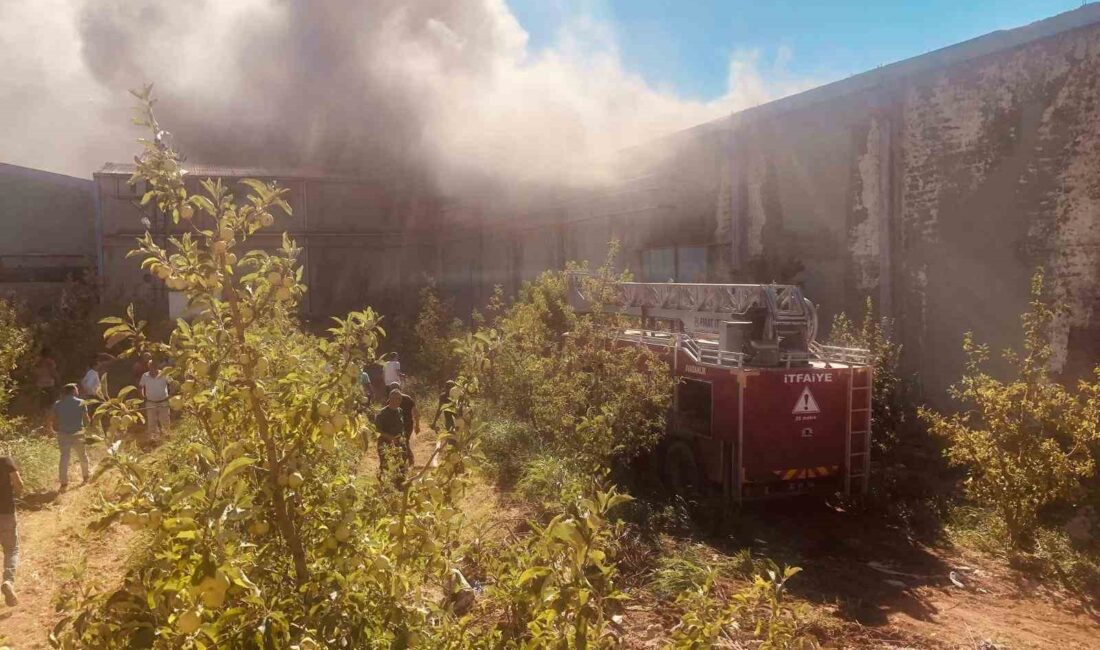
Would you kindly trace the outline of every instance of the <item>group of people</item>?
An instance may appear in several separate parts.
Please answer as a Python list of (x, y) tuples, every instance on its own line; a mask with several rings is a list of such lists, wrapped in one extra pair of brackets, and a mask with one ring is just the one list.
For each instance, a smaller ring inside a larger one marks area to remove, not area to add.
[[(46, 414), (46, 429), (56, 437), (59, 447), (59, 491), (67, 490), (70, 459), (75, 454), (80, 465), (83, 482), (89, 481), (90, 471), (84, 436), (91, 422), (93, 399), (103, 397), (104, 373), (112, 358), (106, 354), (94, 357), (79, 381), (62, 385), (58, 364), (48, 349), (43, 349), (35, 368), (34, 376), (42, 407)], [(381, 476), (391, 476), (399, 484), (403, 479), (405, 470), (413, 464), (412, 435), (420, 433), (420, 416), (415, 399), (404, 391), (405, 378), (397, 352), (384, 355), (381, 364), (372, 363), (363, 368), (360, 378), (364, 401), (369, 409), (376, 401), (384, 405), (372, 418), (379, 434), (377, 447)], [(15, 459), (0, 455), (0, 544), (4, 553), (3, 574), (0, 591), (8, 607), (16, 605), (15, 572), (19, 552), (14, 498), (24, 489)], [(167, 433), (170, 425), (170, 384), (159, 363), (150, 354), (144, 354), (133, 365), (133, 379), (144, 400), (147, 432), (151, 440)], [(454, 382), (447, 382), (439, 401), (439, 406), (432, 423), (433, 429), (442, 414), (447, 431), (454, 432), (454, 416), (448, 407)]]
[[(74, 453), (79, 463), (83, 482), (90, 479), (90, 465), (84, 438), (86, 429), (90, 426), (92, 412), (88, 401), (102, 396), (104, 373), (112, 358), (108, 355), (98, 355), (91, 359), (85, 372), (77, 382), (62, 384), (58, 365), (49, 349), (42, 349), (33, 373), (40, 408), (45, 412), (45, 427), (57, 440), (59, 448), (59, 493), (68, 489), (70, 461)], [(15, 589), (15, 571), (19, 554), (15, 501), (24, 488), (15, 458), (0, 455), (0, 545), (3, 551), (3, 579), (0, 583), (0, 593), (8, 606), (16, 606), (18, 600)], [(134, 366), (135, 382), (144, 400), (147, 431), (152, 439), (167, 433), (170, 425), (169, 384), (158, 363), (151, 355), (143, 355)]]
[[(378, 434), (377, 449), (381, 476), (392, 476), (396, 482), (401, 482), (404, 471), (414, 463), (411, 441), (413, 434), (420, 433), (420, 416), (415, 399), (404, 391), (405, 376), (401, 369), (398, 353), (392, 352), (383, 356), (380, 364), (373, 363), (365, 365), (360, 376), (361, 388), (368, 408), (376, 400), (384, 405), (375, 415), (373, 420)], [(442, 413), (445, 426), (450, 433), (454, 431), (454, 416), (448, 407), (454, 382), (448, 381), (440, 397), (439, 406), (431, 425), (433, 429)]]

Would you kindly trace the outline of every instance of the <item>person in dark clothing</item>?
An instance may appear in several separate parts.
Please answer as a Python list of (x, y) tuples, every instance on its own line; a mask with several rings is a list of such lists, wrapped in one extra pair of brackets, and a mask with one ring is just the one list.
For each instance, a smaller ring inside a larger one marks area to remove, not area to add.
[(414, 458), (411, 449), (411, 438), (414, 433), (419, 434), (420, 429), (419, 414), (417, 409), (415, 400), (409, 395), (402, 392), (399, 384), (392, 383), (388, 386), (391, 396), (393, 391), (397, 391), (401, 396), (400, 408), (402, 412), (404, 423), (404, 429), (405, 451), (409, 465), (414, 464)]
[(405, 461), (399, 471), (394, 473), (395, 483), (400, 484), (410, 456), (406, 451), (405, 434), (406, 427), (401, 407), (402, 394), (398, 389), (390, 392), (388, 399), (387, 406), (380, 410), (375, 417), (374, 422), (379, 434), (378, 443), (378, 452), (381, 478), (391, 472), (390, 463), (394, 456)]
[(381, 368), (376, 362), (368, 362), (363, 365), (359, 378), (359, 382), (363, 397), (368, 407), (372, 405), (376, 399), (382, 402), (381, 393), (378, 385), (381, 375)]
[(456, 386), (454, 380), (448, 380), (445, 384), (444, 389), (439, 398), (439, 405), (436, 413), (433, 419), (431, 427), (434, 430), (441, 413), (444, 418), (444, 425), (447, 432), (454, 433), (455, 429), (455, 415), (451, 410), (447, 410), (447, 406), (452, 404), (451, 390)]
[(3, 551), (3, 574), (0, 590), (8, 606), (13, 607), (19, 603), (15, 591), (15, 570), (18, 563), (19, 551), (15, 504), (15, 497), (21, 493), (24, 486), (14, 459), (9, 456), (0, 456), (0, 545)]

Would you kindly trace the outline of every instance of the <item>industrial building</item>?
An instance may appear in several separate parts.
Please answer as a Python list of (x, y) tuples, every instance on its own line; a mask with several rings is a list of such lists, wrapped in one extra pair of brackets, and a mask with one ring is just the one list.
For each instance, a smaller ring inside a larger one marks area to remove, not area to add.
[(96, 243), (92, 216), (95, 196), (92, 181), (34, 169), (0, 163), (0, 219), (6, 235), (0, 243), (0, 295), (22, 302), (31, 309), (47, 317), (51, 302), (66, 285), (93, 277), (96, 267)]
[[(486, 199), (453, 203), (417, 188), (395, 188), (352, 178), (287, 171), (190, 167), (192, 177), (270, 178), (289, 188), (294, 217), (280, 222), (301, 245), (309, 292), (305, 312), (318, 317), (370, 304), (386, 309), (407, 303), (426, 275), (433, 275), (463, 309), (483, 303), (497, 284), (510, 292), (545, 269), (561, 267), (567, 260), (601, 261), (611, 238), (623, 243), (622, 263), (649, 281), (783, 281), (800, 283), (828, 318), (838, 312), (859, 313), (867, 296), (895, 323), (911, 369), (934, 396), (957, 376), (962, 364), (961, 337), (968, 330), (997, 350), (1020, 340), (1014, 324), (1027, 305), (1029, 280), (1037, 266), (1046, 268), (1061, 310), (1054, 332), (1056, 363), (1069, 377), (1084, 373), (1100, 359), (1100, 6), (1090, 5), (1025, 27), (995, 33), (762, 105), (651, 143), (624, 156), (635, 163), (626, 180), (607, 187), (542, 194), (519, 209)], [(127, 187), (128, 166), (111, 164), (95, 174), (95, 229), (99, 272), (107, 291), (136, 297), (166, 314), (170, 298), (124, 254), (142, 229), (134, 200), (142, 190)], [(172, 227), (159, 221), (151, 229), (162, 238)], [(276, 246), (279, 231), (272, 229), (267, 245)]]
[[(267, 232), (258, 232), (249, 243), (252, 249), (273, 250), (280, 248), (284, 231), (290, 235), (302, 251), (299, 259), (308, 289), (302, 306), (305, 316), (318, 318), (370, 306), (396, 314), (406, 302), (405, 289), (423, 281), (424, 274), (435, 271), (434, 265), (423, 263), (436, 257), (430, 220), (439, 216), (439, 208), (420, 193), (404, 192), (359, 179), (291, 170), (233, 168), (187, 164), (188, 191), (201, 193), (200, 179), (216, 178), (234, 189), (241, 178), (260, 178), (286, 188), (293, 215), (282, 215)], [(140, 268), (140, 260), (126, 257), (138, 237), (145, 233), (142, 217), (150, 217), (149, 231), (164, 246), (171, 235), (184, 232), (185, 224), (173, 225), (170, 218), (141, 208), (138, 203), (146, 188), (127, 183), (134, 169), (132, 164), (108, 164), (94, 174), (100, 274), (107, 294), (117, 301), (141, 303), (153, 315), (178, 312), (181, 304), (165, 287)]]
[(625, 264), (644, 280), (796, 282), (822, 307), (826, 321), (841, 310), (858, 315), (869, 296), (881, 314), (894, 318), (907, 363), (933, 399), (960, 374), (962, 333), (970, 331), (996, 351), (1021, 341), (1018, 317), (1027, 307), (1030, 277), (1041, 265), (1060, 310), (1053, 332), (1055, 364), (1068, 377), (1083, 376), (1100, 362), (1100, 5), (1093, 4), (1017, 29), (998, 32), (765, 104), (653, 143), (627, 157), (647, 161), (627, 181), (607, 190), (576, 193), (512, 219), (494, 215), (493, 205), (470, 206), (471, 224), (492, 224), (449, 234), (440, 271), (449, 284), (483, 299), (497, 282), (509, 287), (565, 260), (601, 261), (608, 239), (622, 241)]

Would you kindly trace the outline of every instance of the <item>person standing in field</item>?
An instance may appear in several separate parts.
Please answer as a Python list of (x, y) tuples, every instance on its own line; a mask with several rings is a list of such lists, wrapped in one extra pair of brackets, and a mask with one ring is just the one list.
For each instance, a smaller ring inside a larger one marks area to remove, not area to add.
[(451, 392), (455, 386), (454, 380), (449, 380), (444, 384), (444, 389), (439, 398), (439, 404), (435, 415), (432, 422), (431, 428), (434, 430), (441, 414), (443, 414), (445, 430), (449, 433), (454, 433), (455, 429), (455, 416), (452, 410), (446, 408), (452, 404), (452, 399)]
[(400, 397), (400, 401), (399, 406), (401, 410), (403, 419), (403, 433), (406, 459), (411, 466), (414, 462), (414, 457), (411, 448), (411, 438), (414, 433), (419, 434), (420, 429), (419, 414), (417, 409), (415, 400), (409, 395), (402, 392), (399, 384), (395, 383), (390, 383), (388, 387), (391, 397), (395, 391)]
[(41, 351), (34, 369), (35, 386), (38, 393), (40, 406), (43, 411), (50, 407), (57, 397), (57, 391), (61, 383), (57, 364), (50, 349), (44, 347)]
[(139, 386), (139, 388), (141, 379), (150, 368), (150, 367), (153, 362), (153, 355), (147, 352), (142, 354), (138, 360), (133, 365), (132, 369), (134, 385)]
[(83, 482), (87, 482), (89, 478), (89, 463), (83, 437), (85, 428), (90, 422), (87, 406), (84, 401), (78, 397), (78, 388), (76, 384), (68, 384), (63, 388), (62, 396), (53, 406), (47, 418), (47, 429), (56, 435), (60, 449), (59, 472), (60, 492), (68, 488), (68, 474), (70, 455), (75, 451), (81, 467)]
[(149, 440), (157, 440), (159, 436), (168, 434), (170, 427), (169, 388), (168, 378), (162, 373), (159, 364), (154, 360), (150, 360), (148, 369), (140, 378), (139, 385), (145, 404), (146, 429)]
[(90, 399), (98, 397), (102, 384), (102, 374), (106, 367), (106, 359), (101, 355), (93, 358), (90, 362), (88, 369), (80, 381), (79, 389), (80, 395), (83, 399)]
[(15, 497), (21, 494), (24, 486), (16, 464), (11, 456), (0, 456), (0, 546), (3, 552), (3, 574), (0, 589), (7, 606), (14, 607), (19, 603), (15, 590), (15, 572), (19, 558), (18, 533), (15, 505)]
[[(387, 400), (387, 404), (375, 417), (374, 422), (379, 434), (378, 443), (379, 471), (380, 480), (384, 478), (391, 471), (390, 462), (394, 457), (407, 462), (408, 457), (403, 448), (405, 425), (401, 407), (402, 394), (398, 389), (390, 392)], [(402, 462), (401, 472), (395, 472), (395, 483), (401, 483), (406, 463)]]
[(388, 387), (396, 383), (400, 387), (403, 383), (403, 376), (397, 352), (390, 352), (383, 366), (383, 384)]

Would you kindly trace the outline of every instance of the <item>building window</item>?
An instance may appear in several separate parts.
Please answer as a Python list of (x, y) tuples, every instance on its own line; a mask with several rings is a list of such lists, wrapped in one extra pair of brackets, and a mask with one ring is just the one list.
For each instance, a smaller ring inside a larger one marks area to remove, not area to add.
[(642, 252), (642, 276), (644, 282), (662, 282), (703, 283), (708, 281), (707, 247), (698, 246), (690, 247), (683, 246), (648, 249)]
[(705, 247), (679, 247), (677, 251), (677, 270), (676, 277), (678, 282), (691, 283), (705, 283), (707, 279), (707, 251)]
[(675, 261), (675, 248), (658, 248), (643, 251), (643, 281), (648, 282), (663, 282), (674, 281), (676, 276)]

